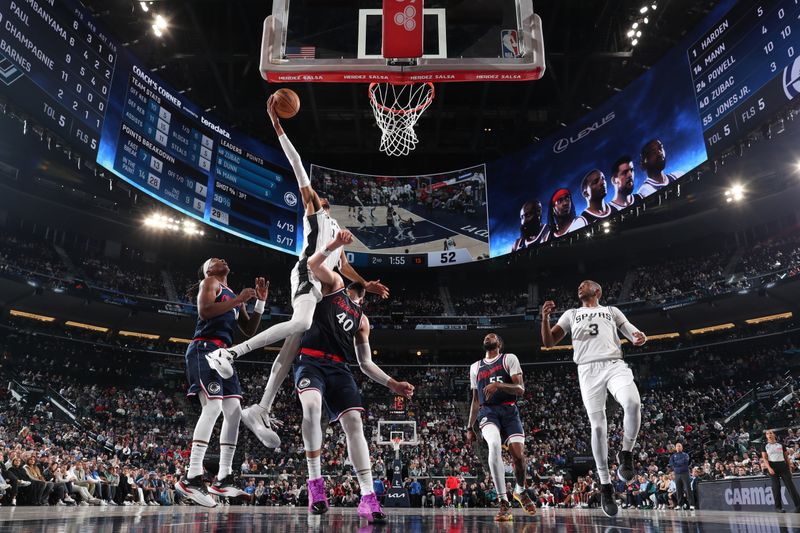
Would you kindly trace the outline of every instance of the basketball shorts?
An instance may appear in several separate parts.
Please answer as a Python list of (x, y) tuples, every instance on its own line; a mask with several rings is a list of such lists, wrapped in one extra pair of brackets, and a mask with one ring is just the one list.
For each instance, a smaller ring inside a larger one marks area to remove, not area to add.
[(322, 300), (322, 290), (321, 282), (318, 280), (307, 266), (307, 259), (304, 258), (297, 262), (292, 270), (290, 275), (292, 302), (299, 298), (313, 298), (317, 303)]
[(485, 405), (480, 408), (477, 420), (481, 430), (488, 424), (493, 424), (499, 429), (503, 444), (508, 444), (509, 441), (516, 442), (524, 442), (525, 436), (517, 405)]
[(189, 383), (187, 396), (197, 395), (202, 392), (209, 399), (237, 398), (242, 400), (242, 393), (237, 371), (234, 366), (234, 375), (230, 378), (224, 379), (208, 365), (205, 355), (219, 348), (217, 344), (207, 341), (193, 341), (188, 347), (185, 355), (187, 379)]
[(294, 372), (296, 389), (299, 396), (307, 392), (316, 390), (320, 393), (331, 422), (337, 421), (344, 413), (354, 410), (363, 411), (361, 395), (349, 367), (345, 364), (300, 354), (296, 363)]
[(617, 394), (621, 389), (634, 382), (634, 378), (630, 367), (621, 358), (578, 365), (578, 377), (582, 397), (587, 413), (592, 413), (605, 410), (607, 394), (608, 391), (616, 398)]

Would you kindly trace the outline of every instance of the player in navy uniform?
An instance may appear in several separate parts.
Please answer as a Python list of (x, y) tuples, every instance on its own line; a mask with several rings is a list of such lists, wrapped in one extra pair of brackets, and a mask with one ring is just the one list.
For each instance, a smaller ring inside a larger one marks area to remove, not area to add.
[(530, 515), (535, 515), (537, 508), (526, 492), (526, 463), (524, 449), (525, 436), (516, 402), (517, 398), (525, 393), (521, 367), (518, 358), (513, 354), (502, 354), (502, 339), (493, 332), (484, 337), (483, 345), (486, 357), (470, 365), (470, 380), (472, 392), (472, 400), (469, 417), (468, 432), (468, 439), (472, 441), (475, 437), (472, 428), (477, 419), (483, 437), (486, 441), (489, 449), (489, 467), (497, 491), (500, 508), (494, 520), (499, 521), (509, 521), (513, 518), (506, 491), (505, 472), (502, 455), (502, 445), (507, 445), (513, 460), (516, 483), (513, 496)]
[[(177, 490), (201, 506), (213, 507), (217, 504), (210, 496), (203, 480), (203, 462), (213, 429), (220, 414), (224, 414), (220, 436), (220, 460), (217, 478), (209, 491), (219, 496), (235, 497), (245, 494), (233, 485), (232, 462), (238, 439), (238, 432), (241, 415), (241, 389), (238, 377), (235, 372), (228, 378), (221, 377), (218, 372), (210, 367), (206, 355), (219, 348), (230, 346), (233, 341), (234, 328), (238, 327), (246, 336), (251, 336), (257, 331), (266, 303), (268, 284), (262, 277), (255, 280), (255, 288), (245, 288), (237, 295), (227, 285), (227, 276), (230, 270), (224, 259), (210, 258), (200, 268), (197, 300), (198, 316), (194, 336), (185, 355), (187, 376), (189, 383), (188, 396), (198, 396), (202, 410), (194, 430), (188, 473), (176, 485)], [(245, 303), (257, 297), (252, 317), (246, 312)]]
[[(246, 341), (226, 349), (219, 349), (210, 354), (211, 362), (221, 373), (232, 374), (232, 362), (234, 358), (283, 340), (283, 346), (273, 362), (267, 384), (260, 402), (242, 410), (242, 421), (259, 439), (265, 446), (273, 448), (280, 446), (280, 438), (272, 427), (272, 418), (270, 414), (274, 400), (295, 359), (303, 333), (310, 327), (316, 303), (321, 298), (320, 283), (308, 269), (307, 260), (316, 251), (321, 249), (335, 237), (340, 225), (330, 214), (330, 205), (327, 199), (321, 198), (312, 186), (299, 154), (284, 132), (275, 108), (276, 102), (274, 95), (269, 98), (267, 105), (268, 113), (282, 148), (294, 171), (305, 210), (303, 222), (304, 246), (299, 258), (290, 275), (293, 314), (290, 320), (274, 324)], [(378, 281), (366, 281), (352, 268), (343, 252), (339, 255), (326, 258), (329, 268), (337, 267), (344, 276), (353, 281), (358, 281), (365, 285), (367, 291), (388, 299), (389, 289)]]
[(406, 382), (398, 382), (386, 374), (372, 361), (369, 343), (370, 322), (360, 306), (366, 291), (362, 283), (355, 282), (346, 287), (341, 276), (330, 269), (325, 262), (326, 257), (340, 252), (340, 247), (351, 243), (353, 238), (349, 231), (343, 230), (326, 247), (316, 252), (308, 261), (308, 265), (322, 284), (323, 299), (317, 304), (311, 328), (303, 336), (298, 360), (295, 366), (295, 384), (303, 412), (302, 433), (308, 466), (309, 511), (313, 514), (322, 514), (328, 510), (324, 479), (321, 473), (320, 457), (322, 450), (321, 410), (324, 405), (332, 422), (339, 421), (346, 436), (349, 457), (357, 476), (361, 492), (358, 514), (371, 522), (385, 522), (386, 518), (374, 493), (368, 445), (364, 436), (361, 415), (363, 408), (359, 390), (348, 365), (357, 362), (362, 372), (372, 380), (387, 387), (396, 394), (410, 398), (414, 391), (414, 386)]

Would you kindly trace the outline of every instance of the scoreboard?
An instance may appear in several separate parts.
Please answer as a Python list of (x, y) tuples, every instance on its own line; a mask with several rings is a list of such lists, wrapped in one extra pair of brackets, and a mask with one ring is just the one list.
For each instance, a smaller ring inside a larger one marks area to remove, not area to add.
[(800, 0), (765, 0), (760, 1), (741, 1), (697, 40), (687, 51), (697, 105), (701, 118), (708, 157), (715, 157), (738, 142), (741, 138), (782, 109), (800, 93)]
[(302, 213), (297, 186), (282, 153), (236, 131), (212, 117), (152, 73), (102, 30), (77, 0), (0, 0), (0, 92), (76, 149), (132, 185), (172, 207), (213, 226), (261, 244), (294, 254), (301, 250)]

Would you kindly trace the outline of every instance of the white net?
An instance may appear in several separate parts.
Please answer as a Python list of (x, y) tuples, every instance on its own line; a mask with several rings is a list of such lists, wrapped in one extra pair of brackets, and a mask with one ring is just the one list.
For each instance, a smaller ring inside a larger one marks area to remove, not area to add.
[(376, 121), (382, 132), (380, 150), (388, 155), (395, 156), (407, 155), (410, 151), (414, 149), (419, 140), (413, 128), (420, 116), (433, 100), (434, 96), (434, 85), (429, 82), (417, 84), (372, 83), (369, 87), (369, 93), (370, 101)]

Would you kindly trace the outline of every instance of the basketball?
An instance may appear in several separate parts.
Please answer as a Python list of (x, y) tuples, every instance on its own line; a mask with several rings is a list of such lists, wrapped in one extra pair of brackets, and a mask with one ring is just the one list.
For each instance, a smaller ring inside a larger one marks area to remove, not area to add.
[(299, 112), (300, 106), (300, 99), (296, 92), (290, 89), (282, 88), (275, 92), (274, 95), (276, 102), (276, 112), (280, 118), (287, 119), (294, 117)]

